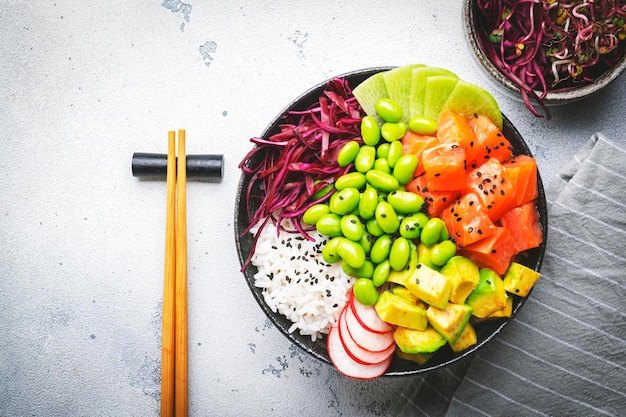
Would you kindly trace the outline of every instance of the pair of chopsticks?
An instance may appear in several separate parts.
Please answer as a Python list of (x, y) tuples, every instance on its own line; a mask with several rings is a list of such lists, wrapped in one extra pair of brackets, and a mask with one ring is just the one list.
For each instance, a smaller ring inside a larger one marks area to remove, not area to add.
[(178, 164), (176, 156), (176, 132), (172, 131), (168, 132), (167, 181), (165, 262), (163, 300), (161, 390), (161, 417), (187, 417), (187, 361), (188, 341), (187, 318), (187, 242), (186, 219), (186, 163), (185, 130), (178, 130)]

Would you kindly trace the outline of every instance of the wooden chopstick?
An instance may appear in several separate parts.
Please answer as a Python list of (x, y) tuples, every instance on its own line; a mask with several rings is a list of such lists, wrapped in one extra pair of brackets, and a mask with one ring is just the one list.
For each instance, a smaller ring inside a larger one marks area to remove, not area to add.
[(186, 218), (186, 151), (185, 130), (178, 130), (178, 152), (176, 222), (176, 286), (175, 309), (175, 336), (176, 340), (175, 353), (175, 417), (187, 417), (187, 372), (188, 360), (187, 353), (188, 349), (187, 308), (187, 241)]
[(175, 253), (175, 215), (176, 193), (176, 152), (175, 143), (176, 139), (174, 131), (169, 131), (168, 138), (167, 184), (166, 221), (165, 256), (165, 265), (162, 312), (162, 340), (161, 389), (161, 417), (174, 417), (174, 382), (175, 328), (175, 322), (174, 318), (176, 262)]

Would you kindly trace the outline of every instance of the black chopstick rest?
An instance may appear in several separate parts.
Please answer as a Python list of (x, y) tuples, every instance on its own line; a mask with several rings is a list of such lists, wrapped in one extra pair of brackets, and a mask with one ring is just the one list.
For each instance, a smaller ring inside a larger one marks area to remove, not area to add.
[[(214, 180), (223, 178), (224, 165), (223, 162), (223, 155), (218, 155), (202, 154), (200, 155), (186, 155), (187, 173), (187, 178), (194, 179)], [(132, 158), (132, 173), (134, 177), (143, 178), (165, 178), (167, 174), (167, 154), (147, 153), (143, 153), (135, 152)]]

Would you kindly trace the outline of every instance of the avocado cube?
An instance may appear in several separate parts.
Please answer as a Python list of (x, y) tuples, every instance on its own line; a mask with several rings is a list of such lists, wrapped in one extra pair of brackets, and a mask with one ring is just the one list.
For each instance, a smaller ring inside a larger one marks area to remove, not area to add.
[(456, 342), (469, 320), (472, 312), (472, 307), (464, 304), (457, 304), (449, 303), (444, 310), (431, 305), (426, 312), (429, 324), (443, 336), (451, 344)]
[(479, 283), (469, 296), (467, 297), (466, 304), (473, 308), (472, 314), (476, 317), (480, 318), (484, 318), (492, 314), (497, 311), (502, 310), (506, 305), (507, 296), (502, 278), (493, 270), (489, 268), (484, 268), (479, 270)]
[(451, 350), (456, 353), (460, 352), (476, 344), (477, 342), (477, 336), (475, 331), (472, 325), (468, 322), (458, 338), (454, 343), (450, 343)]
[(384, 321), (388, 323), (413, 329), (422, 330), (426, 329), (428, 322), (425, 310), (397, 295), (389, 291), (385, 291), (380, 295), (378, 300), (374, 306), (379, 317)]
[(429, 325), (425, 330), (410, 329), (399, 326), (394, 330), (393, 337), (398, 347), (402, 352), (411, 354), (418, 353), (431, 353), (436, 351), (441, 347), (446, 344), (446, 339)]
[(441, 309), (445, 308), (448, 303), (452, 287), (451, 282), (443, 275), (437, 271), (423, 264), (418, 264), (418, 266), (410, 277), (405, 282), (406, 288), (413, 294), (429, 305), (433, 305)]
[(513, 294), (523, 297), (526, 297), (539, 278), (540, 277), (540, 273), (519, 263), (512, 262), (504, 276), (504, 286), (506, 291)]
[(499, 318), (510, 318), (512, 314), (513, 301), (513, 297), (511, 297), (507, 296), (506, 304), (504, 308), (500, 310), (494, 312), (485, 318), (486, 319)]
[(416, 363), (419, 365), (423, 365), (434, 355), (431, 353), (411, 353), (413, 354), (403, 352), (399, 349), (396, 349), (396, 355), (401, 359), (411, 361)]
[(460, 304), (464, 303), (468, 295), (472, 292), (479, 282), (479, 269), (475, 262), (465, 257), (457, 255), (453, 257), (441, 268), (440, 273), (447, 277), (452, 282), (452, 288), (450, 298), (450, 302)]

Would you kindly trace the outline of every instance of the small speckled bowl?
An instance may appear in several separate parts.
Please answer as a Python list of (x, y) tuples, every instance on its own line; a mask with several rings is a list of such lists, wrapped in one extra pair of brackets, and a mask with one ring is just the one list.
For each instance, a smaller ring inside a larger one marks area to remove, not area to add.
[[(463, 16), (466, 34), (470, 48), (480, 67), (486, 71), (496, 86), (508, 96), (521, 101), (520, 89), (503, 74), (487, 57), (481, 48), (477, 38), (475, 8), (476, 0), (464, 0), (463, 7)], [(544, 105), (552, 106), (570, 103), (590, 96), (598, 92), (603, 89), (620, 76), (626, 69), (626, 52), (618, 63), (596, 79), (593, 83), (584, 85), (577, 88), (566, 91), (558, 92), (548, 92), (543, 100)]]

